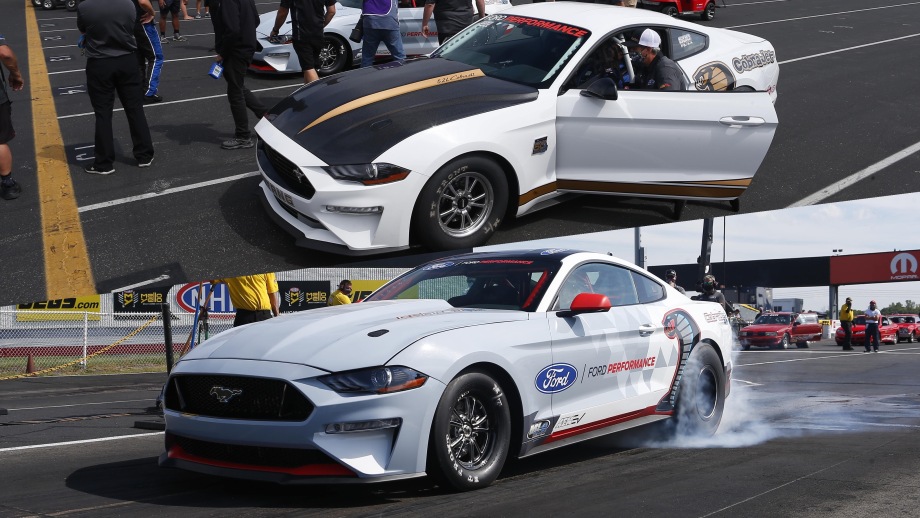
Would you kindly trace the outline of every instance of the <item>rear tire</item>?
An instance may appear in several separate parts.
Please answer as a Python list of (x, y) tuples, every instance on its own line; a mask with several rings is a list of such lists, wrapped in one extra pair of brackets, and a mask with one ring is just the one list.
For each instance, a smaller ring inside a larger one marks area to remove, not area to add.
[(666, 15), (673, 17), (677, 17), (679, 13), (675, 5), (667, 5), (661, 9), (661, 12)]
[(42, 0), (41, 5), (42, 9), (47, 10), (52, 10), (56, 8), (55, 0)]
[(808, 343), (807, 341), (801, 341), (796, 343), (796, 347), (801, 349), (804, 348), (809, 348)]
[(700, 15), (701, 20), (706, 21), (710, 21), (715, 18), (716, 5), (714, 1), (710, 1), (703, 10)]
[(724, 411), (725, 375), (719, 356), (710, 345), (701, 343), (694, 348), (683, 373), (675, 410), (676, 430), (678, 435), (696, 435), (711, 436), (717, 431)]
[(913, 343), (915, 340), (916, 339), (914, 333), (910, 333), (907, 338), (907, 343)]
[(467, 491), (488, 486), (498, 477), (510, 450), (511, 426), (510, 407), (508, 399), (500, 385), (486, 374), (473, 372), (459, 376), (449, 383), (437, 406), (432, 425), (429, 443), (426, 472), (443, 488), (458, 491)]

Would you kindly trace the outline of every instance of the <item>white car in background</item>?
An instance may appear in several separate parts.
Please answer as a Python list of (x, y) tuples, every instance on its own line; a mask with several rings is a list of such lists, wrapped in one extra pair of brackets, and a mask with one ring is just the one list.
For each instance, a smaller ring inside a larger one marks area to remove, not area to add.
[[(340, 0), (336, 5), (336, 14), (324, 30), (324, 43), (317, 72), (321, 76), (337, 73), (360, 64), (363, 44), (351, 41), (349, 37), (361, 14), (362, 0)], [(261, 14), (257, 34), (258, 46), (249, 69), (259, 73), (300, 73), (301, 69), (291, 42), (291, 21), (290, 14), (279, 32), (279, 38), (269, 42), (269, 36), (274, 25), (277, 11)], [(430, 23), (431, 32), (427, 39), (422, 33), (421, 23), (423, 12), (424, 0), (399, 0), (400, 32), (407, 57), (429, 54), (438, 47), (436, 24), (433, 18)], [(487, 14), (498, 13), (513, 6), (509, 0), (485, 0)], [(387, 48), (381, 44), (378, 49), (378, 56), (389, 56)]]

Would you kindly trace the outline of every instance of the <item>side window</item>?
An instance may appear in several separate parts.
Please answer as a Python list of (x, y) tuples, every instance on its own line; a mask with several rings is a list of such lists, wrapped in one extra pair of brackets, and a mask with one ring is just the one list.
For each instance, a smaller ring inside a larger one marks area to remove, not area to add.
[(657, 301), (663, 299), (665, 295), (664, 287), (658, 283), (647, 277), (636, 272), (631, 272), (638, 294), (638, 301), (641, 303), (648, 303)]
[(613, 265), (598, 263), (588, 263), (578, 267), (570, 273), (563, 283), (552, 310), (559, 310), (568, 309), (576, 296), (581, 293), (598, 293), (606, 295), (610, 301), (612, 306), (624, 306), (638, 303), (639, 299), (632, 275), (630, 270)]
[(708, 45), (707, 37), (702, 34), (684, 29), (671, 28), (669, 32), (671, 37), (670, 58), (675, 61), (694, 55), (706, 49)]

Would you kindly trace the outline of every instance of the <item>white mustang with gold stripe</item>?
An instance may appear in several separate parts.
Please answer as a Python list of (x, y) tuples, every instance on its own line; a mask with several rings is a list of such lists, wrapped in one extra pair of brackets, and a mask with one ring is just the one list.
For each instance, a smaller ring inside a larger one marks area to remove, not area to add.
[[(766, 155), (778, 123), (774, 105), (779, 71), (774, 49), (768, 41), (746, 34), (694, 24), (649, 11), (573, 2), (526, 4), (489, 16), (457, 35), (427, 58), (401, 64), (391, 63), (331, 76), (307, 85), (274, 107), (257, 126), (263, 199), (269, 214), (304, 246), (338, 253), (361, 254), (388, 252), (419, 244), (439, 250), (483, 245), (507, 217), (520, 216), (559, 202), (565, 194), (588, 193), (652, 197), (682, 200), (726, 200), (736, 205)], [(644, 90), (638, 87), (639, 63), (630, 57), (628, 43), (647, 28), (661, 37), (660, 52), (679, 63), (689, 86), (685, 91)]]

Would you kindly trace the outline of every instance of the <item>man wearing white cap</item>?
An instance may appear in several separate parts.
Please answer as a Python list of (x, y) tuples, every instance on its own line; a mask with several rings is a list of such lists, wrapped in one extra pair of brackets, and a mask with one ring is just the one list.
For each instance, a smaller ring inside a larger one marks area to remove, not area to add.
[(635, 88), (654, 90), (683, 91), (687, 89), (687, 81), (683, 72), (675, 62), (660, 53), (661, 38), (657, 32), (651, 29), (645, 29), (642, 33), (637, 44), (634, 44), (644, 66), (644, 71), (638, 78)]

